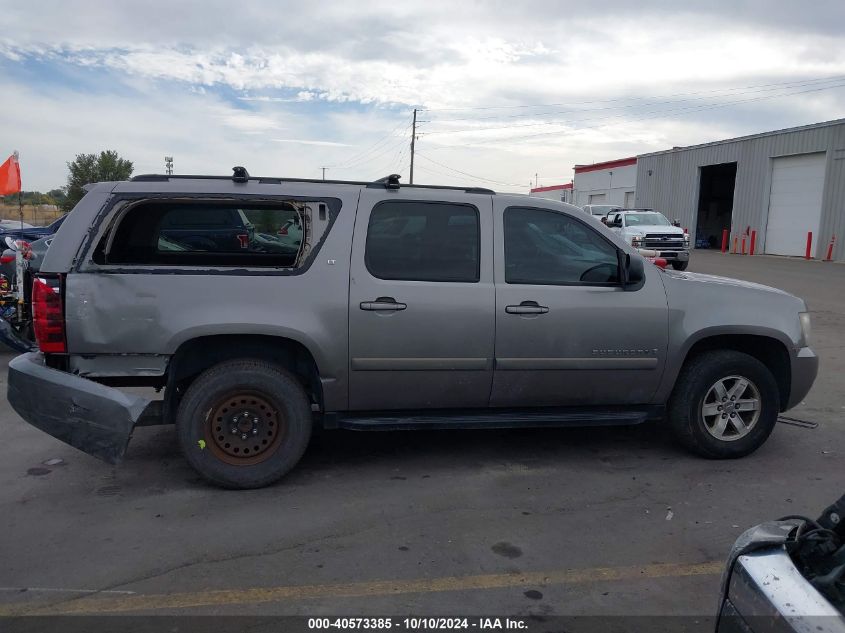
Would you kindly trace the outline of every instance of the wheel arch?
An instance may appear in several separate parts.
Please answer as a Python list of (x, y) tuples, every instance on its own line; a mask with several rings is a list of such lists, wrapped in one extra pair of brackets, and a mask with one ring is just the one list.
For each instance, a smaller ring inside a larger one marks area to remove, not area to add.
[(726, 332), (713, 332), (701, 336), (689, 343), (684, 353), (673, 383), (673, 387), (682, 368), (692, 359), (707, 351), (722, 350), (731, 350), (748, 354), (762, 363), (772, 372), (778, 387), (781, 411), (785, 410), (789, 399), (791, 388), (791, 365), (789, 347), (780, 337), (772, 333)]
[(255, 334), (217, 334), (196, 337), (182, 342), (171, 357), (167, 367), (164, 415), (166, 422), (173, 422), (179, 401), (190, 383), (205, 370), (222, 362), (243, 358), (250, 358), (271, 362), (286, 369), (298, 379), (307, 393), (312, 404), (324, 411), (324, 399), (320, 371), (315, 357), (305, 345), (295, 339), (279, 336)]

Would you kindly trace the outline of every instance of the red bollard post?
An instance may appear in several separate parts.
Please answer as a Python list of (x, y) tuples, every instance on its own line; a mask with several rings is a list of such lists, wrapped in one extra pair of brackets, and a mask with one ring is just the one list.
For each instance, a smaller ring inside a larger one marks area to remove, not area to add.
[(738, 250), (738, 237), (735, 236), (734, 238), (732, 254), (737, 254)]
[(753, 256), (755, 252), (756, 238), (756, 231), (752, 231), (751, 233), (750, 244), (749, 254)]
[(742, 236), (741, 247), (741, 254), (744, 255), (746, 254), (746, 236), (744, 235)]
[(728, 229), (723, 229), (722, 235), (721, 252), (726, 253), (728, 248), (729, 238), (729, 234)]
[(808, 232), (807, 237), (806, 250), (805, 255), (805, 259), (811, 259), (812, 239), (812, 232)]
[(835, 243), (835, 236), (834, 234), (831, 238), (828, 248), (826, 256), (826, 261), (830, 261), (832, 260), (832, 256), (833, 250)]

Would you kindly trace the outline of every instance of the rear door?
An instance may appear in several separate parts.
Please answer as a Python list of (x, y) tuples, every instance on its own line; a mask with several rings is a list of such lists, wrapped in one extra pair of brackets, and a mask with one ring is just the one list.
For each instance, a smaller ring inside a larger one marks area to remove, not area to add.
[(350, 406), (351, 410), (486, 407), (491, 387), (495, 320), (495, 296), (492, 267), (492, 208), (490, 195), (470, 195), (455, 191), (408, 188), (387, 192), (381, 188), (363, 189), (354, 230), (349, 295), (350, 365)]
[(507, 206), (505, 201), (494, 200), (497, 235), (501, 236), (496, 243), (496, 366), (491, 401), (491, 406), (544, 406), (648, 404), (657, 389), (665, 362), (668, 334), (668, 312), (665, 291), (656, 269), (647, 268), (644, 285), (627, 291), (620, 286), (615, 245), (596, 227), (590, 226), (577, 215), (535, 206)]

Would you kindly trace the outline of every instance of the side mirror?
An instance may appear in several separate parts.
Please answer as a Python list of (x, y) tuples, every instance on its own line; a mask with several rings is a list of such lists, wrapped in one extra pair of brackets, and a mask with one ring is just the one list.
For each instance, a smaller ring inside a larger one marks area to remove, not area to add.
[(681, 222), (679, 218), (678, 220), (677, 218), (673, 220), (672, 225), (676, 227), (680, 227), (681, 226)]
[(623, 289), (632, 286), (637, 286), (642, 283), (645, 277), (644, 264), (643, 257), (633, 256), (620, 250), (619, 252), (623, 270)]

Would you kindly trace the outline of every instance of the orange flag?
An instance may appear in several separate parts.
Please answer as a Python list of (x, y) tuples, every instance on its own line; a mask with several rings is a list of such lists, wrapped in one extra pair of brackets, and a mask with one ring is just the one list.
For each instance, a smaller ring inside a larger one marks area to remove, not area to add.
[(17, 151), (0, 166), (0, 195), (5, 195), (21, 191), (21, 177)]

